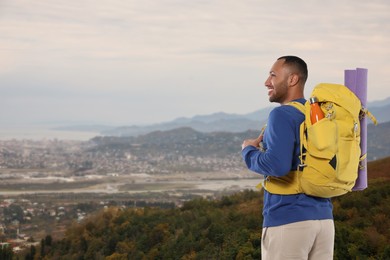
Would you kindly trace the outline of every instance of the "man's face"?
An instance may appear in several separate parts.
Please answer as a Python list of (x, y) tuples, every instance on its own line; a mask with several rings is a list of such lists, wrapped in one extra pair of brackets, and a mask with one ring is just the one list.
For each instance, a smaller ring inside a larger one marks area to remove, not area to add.
[(280, 59), (282, 60), (277, 60), (273, 65), (270, 71), (269, 76), (265, 82), (265, 86), (267, 87), (268, 91), (269, 101), (272, 102), (276, 102), (282, 104), (284, 103), (286, 98), (287, 98), (288, 86), (288, 81), (290, 74), (288, 67), (283, 65), (284, 63), (284, 59)]

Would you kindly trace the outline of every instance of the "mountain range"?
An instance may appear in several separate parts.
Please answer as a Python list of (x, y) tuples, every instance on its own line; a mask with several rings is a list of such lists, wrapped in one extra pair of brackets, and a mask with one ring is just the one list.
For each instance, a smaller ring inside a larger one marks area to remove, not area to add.
[[(147, 134), (136, 136), (119, 137), (113, 136), (96, 137), (90, 140), (97, 145), (95, 148), (99, 151), (124, 151), (130, 148), (134, 154), (143, 158), (147, 154), (158, 154), (158, 156), (169, 156), (172, 152), (183, 155), (189, 155), (194, 157), (205, 156), (213, 156), (217, 158), (228, 158), (233, 155), (236, 156), (240, 148), (241, 142), (245, 139), (255, 137), (259, 134), (257, 130), (250, 130), (237, 133), (229, 132), (218, 132), (206, 133), (198, 131), (188, 127), (182, 127), (164, 131), (155, 131)], [(390, 139), (388, 138), (390, 131), (390, 121), (376, 125), (369, 124), (367, 132), (367, 157), (368, 161), (378, 160), (385, 157), (390, 156)]]
[[(249, 130), (258, 130), (264, 125), (270, 112), (275, 106), (271, 106), (269, 107), (245, 114), (230, 114), (222, 112), (206, 115), (199, 115), (189, 118), (181, 117), (172, 121), (142, 126), (137, 125), (100, 129), (101, 135), (118, 136), (136, 136), (146, 134), (155, 131), (164, 131), (184, 127), (189, 127), (197, 131), (204, 132), (231, 132), (235, 133), (242, 132)], [(390, 121), (390, 96), (388, 99), (368, 103), (368, 109), (377, 119), (379, 123), (382, 123)]]

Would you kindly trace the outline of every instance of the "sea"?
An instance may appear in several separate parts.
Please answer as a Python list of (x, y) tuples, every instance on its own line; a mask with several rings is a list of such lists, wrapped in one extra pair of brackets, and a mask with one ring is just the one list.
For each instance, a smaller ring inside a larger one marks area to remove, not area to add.
[(50, 127), (40, 126), (30, 126), (0, 126), (0, 140), (37, 140), (55, 140), (53, 139), (61, 140), (65, 140), (86, 141), (92, 138), (101, 135), (97, 132), (75, 131), (64, 130), (60, 130), (54, 129)]

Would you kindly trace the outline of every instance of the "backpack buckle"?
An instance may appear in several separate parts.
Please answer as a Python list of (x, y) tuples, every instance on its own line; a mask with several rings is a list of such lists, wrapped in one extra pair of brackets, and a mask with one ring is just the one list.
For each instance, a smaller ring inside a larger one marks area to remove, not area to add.
[(299, 164), (298, 167), (298, 171), (303, 171), (304, 167), (308, 166), (305, 164)]

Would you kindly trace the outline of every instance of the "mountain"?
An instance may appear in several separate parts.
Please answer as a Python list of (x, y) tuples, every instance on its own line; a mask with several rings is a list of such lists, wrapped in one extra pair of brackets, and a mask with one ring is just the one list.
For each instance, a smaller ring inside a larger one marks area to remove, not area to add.
[[(149, 133), (136, 136), (121, 137), (109, 136), (96, 137), (90, 140), (96, 145), (95, 149), (99, 151), (124, 151), (129, 149), (137, 156), (141, 157), (145, 154), (158, 154), (155, 156), (170, 157), (171, 153), (198, 157), (199, 156), (214, 156), (221, 159), (233, 157), (239, 152), (240, 145), (244, 139), (256, 137), (259, 131), (253, 130), (239, 132), (211, 132), (207, 133), (195, 130), (189, 127), (182, 127), (164, 131), (154, 131)], [(367, 148), (367, 159), (370, 161), (390, 156), (390, 139), (388, 138), (390, 131), (390, 122), (381, 123), (376, 126), (372, 124), (368, 125)]]
[(380, 106), (368, 106), (368, 110), (375, 116), (379, 123), (389, 122), (390, 120), (390, 112), (389, 114), (390, 108), (390, 104), (386, 104), (388, 105)]
[(389, 137), (390, 131), (390, 121), (385, 123), (380, 123), (377, 125), (369, 124), (367, 128), (367, 151), (368, 149), (367, 158), (369, 161), (379, 159), (390, 155), (390, 141)]
[(135, 125), (131, 126), (124, 126), (108, 130), (102, 131), (102, 135), (117, 136), (136, 136), (146, 134), (155, 131), (165, 131), (183, 127), (188, 127), (201, 132), (243, 132), (251, 129), (254, 130), (260, 129), (267, 119), (269, 113), (273, 107), (270, 107), (250, 113), (241, 115), (224, 113), (222, 112), (209, 115), (198, 115), (191, 118), (186, 118), (184, 117), (178, 118), (172, 121), (144, 126), (139, 126)]
[(390, 105), (390, 97), (387, 98), (382, 100), (370, 102), (369, 101), (367, 105), (368, 107), (368, 108), (379, 107), (383, 106)]
[[(137, 136), (142, 135), (156, 131), (165, 131), (177, 128), (188, 127), (201, 132), (231, 132), (235, 133), (242, 132), (249, 130), (258, 130), (263, 126), (267, 119), (270, 112), (275, 106), (275, 105), (246, 114), (232, 114), (221, 112), (208, 115), (197, 115), (193, 117), (181, 117), (171, 121), (147, 125), (136, 125), (115, 127), (106, 125), (71, 125), (54, 128), (56, 130), (79, 131), (87, 131), (98, 132), (102, 135), (109, 136)], [(390, 113), (386, 112), (390, 110), (390, 98), (379, 101), (369, 102), (368, 107), (369, 111), (376, 117), (379, 123), (390, 122)]]
[[(223, 161), (230, 157), (230, 160), (237, 160), (237, 166), (242, 165), (241, 159), (238, 155), (240, 151), (242, 140), (253, 137), (259, 134), (255, 131), (249, 131), (237, 133), (227, 132), (220, 132), (204, 133), (188, 127), (184, 127), (165, 131), (157, 131), (135, 137), (130, 136), (128, 137), (102, 136), (96, 137), (90, 140), (92, 144), (90, 152), (96, 153), (123, 154), (130, 151), (132, 155), (145, 159), (149, 157), (149, 162), (155, 158), (163, 158), (163, 161), (167, 162), (177, 157), (178, 154), (184, 157), (188, 156), (192, 158), (204, 158), (208, 157)], [(183, 163), (183, 159), (179, 161), (174, 160), (169, 167)], [(159, 168), (163, 167), (163, 163), (159, 163)]]
[[(238, 114), (230, 114), (221, 112), (208, 115), (198, 115), (191, 118), (181, 117), (172, 121), (142, 126), (132, 125), (134, 126), (125, 126), (103, 130), (100, 134), (111, 136), (136, 136), (141, 135), (155, 131), (164, 131), (184, 127), (189, 127), (197, 131), (204, 132), (243, 132), (249, 130), (258, 130), (263, 126), (267, 119), (270, 112), (275, 106), (272, 106), (249, 113), (240, 115)], [(379, 123), (390, 122), (390, 116), (390, 98), (379, 101), (371, 102), (367, 105), (369, 110), (377, 119)]]

